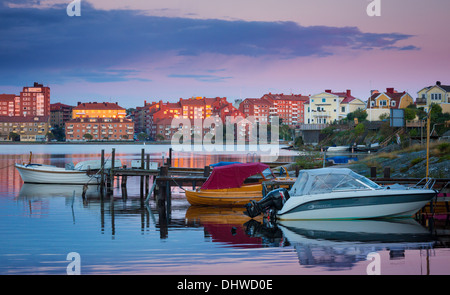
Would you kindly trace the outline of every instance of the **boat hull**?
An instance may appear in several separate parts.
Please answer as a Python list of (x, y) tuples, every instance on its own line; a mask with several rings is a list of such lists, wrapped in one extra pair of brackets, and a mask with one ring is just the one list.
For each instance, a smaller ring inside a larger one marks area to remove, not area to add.
[(300, 220), (323, 219), (361, 219), (398, 217), (410, 217), (432, 200), (435, 195), (434, 190), (409, 190), (389, 191), (389, 193), (384, 195), (369, 194), (361, 196), (347, 195), (340, 193), (333, 194), (333, 198), (319, 195), (311, 196), (291, 197), (282, 209), (278, 213), (278, 218), (282, 220)]
[(27, 167), (24, 165), (16, 164), (15, 166), (19, 173), (22, 179), (26, 183), (59, 184), (99, 184), (99, 178), (97, 177), (87, 175), (87, 173), (83, 171), (69, 170), (65, 170), (64, 168), (60, 168), (47, 166), (31, 166)]
[(229, 206), (234, 207), (243, 206), (252, 200), (259, 201), (262, 197), (262, 184), (255, 184), (253, 185), (249, 185), (238, 188), (226, 189), (204, 190), (186, 190), (185, 192), (187, 201), (192, 205), (205, 206)]

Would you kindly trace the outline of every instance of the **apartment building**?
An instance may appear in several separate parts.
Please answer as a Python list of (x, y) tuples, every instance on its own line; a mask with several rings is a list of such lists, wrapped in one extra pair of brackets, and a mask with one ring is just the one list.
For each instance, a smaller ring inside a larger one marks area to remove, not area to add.
[[(197, 121), (203, 122), (206, 118), (213, 117), (219, 117), (224, 123), (229, 116), (233, 118), (244, 115), (223, 97), (210, 98), (202, 97), (193, 97), (186, 99), (180, 98), (177, 103), (169, 102), (163, 103), (163, 101), (148, 103), (144, 101), (144, 107), (137, 107), (135, 112), (136, 128), (136, 132), (144, 132), (150, 135), (154, 140), (158, 134), (160, 139), (162, 135), (167, 139), (171, 136), (170, 129), (175, 129), (177, 128), (166, 127), (169, 125), (168, 121), (177, 118), (189, 119), (192, 125)], [(201, 133), (205, 132), (202, 129)]]
[(8, 116), (6, 117), (0, 117), (0, 140), (14, 140), (14, 136), (19, 136), (20, 141), (46, 141), (46, 136), (50, 129), (48, 117), (34, 117), (26, 116), (28, 117), (16, 116)]
[(101, 102), (101, 103), (97, 102), (93, 102), (85, 103), (78, 102), (76, 107), (72, 108), (72, 119), (79, 118), (126, 118), (126, 110), (118, 105), (118, 103)]
[(15, 102), (16, 100), (20, 100), (20, 96), (18, 96), (14, 94), (0, 94), (0, 116), (15, 116)]
[(59, 127), (64, 128), (66, 122), (72, 119), (72, 112), (73, 106), (68, 105), (60, 103), (50, 104), (50, 123), (52, 127)]
[(269, 110), (269, 116), (277, 115), (282, 121), (282, 123), (291, 127), (295, 127), (299, 125), (304, 123), (305, 115), (305, 109), (304, 105), (310, 100), (309, 96), (304, 96), (300, 94), (293, 94), (287, 95), (282, 93), (280, 94), (273, 94), (271, 93), (263, 95), (262, 99), (265, 99), (270, 102), (272, 106)]
[(351, 95), (351, 90), (347, 90), (344, 92), (334, 92), (329, 89), (322, 93), (316, 94), (311, 96), (306, 111), (307, 113), (305, 117), (305, 124), (327, 124), (346, 118), (347, 114), (355, 111), (358, 109), (366, 109), (366, 104), (361, 100)]
[(84, 141), (89, 140), (112, 141), (119, 141), (134, 140), (134, 122), (125, 118), (127, 111), (116, 103), (101, 102), (103, 103), (94, 102), (84, 103), (78, 102), (77, 106), (72, 109), (72, 119), (66, 122), (65, 134), (66, 136), (66, 141)]
[(84, 141), (89, 140), (112, 141), (129, 141), (134, 139), (134, 123), (127, 119), (123, 118), (102, 118), (94, 117), (92, 118), (76, 118), (66, 122), (66, 141)]
[(0, 94), (0, 126), (1, 124), (0, 137), (4, 140), (11, 140), (10, 133), (16, 134), (20, 135), (20, 141), (40, 141), (46, 139), (46, 134), (49, 130), (50, 126), (49, 122), (50, 110), (50, 88), (36, 82), (32, 87), (25, 86), (19, 95), (13, 94)]

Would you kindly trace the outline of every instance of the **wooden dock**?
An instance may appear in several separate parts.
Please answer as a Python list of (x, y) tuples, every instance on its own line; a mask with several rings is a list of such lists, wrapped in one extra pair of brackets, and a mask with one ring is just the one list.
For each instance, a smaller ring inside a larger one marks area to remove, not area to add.
[[(117, 186), (121, 183), (122, 197), (127, 198), (127, 181), (129, 177), (140, 177), (140, 197), (142, 201), (149, 202), (152, 196), (158, 206), (163, 206), (167, 209), (167, 213), (170, 215), (172, 187), (179, 187), (184, 190), (188, 188), (194, 189), (203, 184), (209, 176), (211, 172), (211, 166), (206, 166), (203, 168), (194, 168), (172, 167), (172, 149), (169, 150), (169, 156), (163, 166), (157, 167), (152, 167), (149, 154), (145, 155), (145, 150), (141, 149), (140, 167), (114, 167), (115, 153), (115, 149), (112, 149), (111, 158), (113, 166), (109, 169), (102, 169), (96, 172), (101, 174), (101, 189), (108, 195), (112, 195), (113, 191), (114, 179), (117, 179)], [(442, 190), (443, 194), (424, 208), (423, 212), (434, 213), (436, 208), (439, 208), (439, 212), (443, 212), (450, 215), (450, 208), (449, 185), (450, 179), (436, 179), (434, 188), (438, 190)], [(370, 179), (379, 184), (386, 185), (398, 183), (399, 184), (417, 184), (421, 179), (413, 178), (390, 178), (390, 168), (386, 167), (383, 172), (383, 177), (377, 177), (376, 167), (372, 167)], [(290, 188), (294, 182), (290, 181), (285, 183), (267, 181), (263, 183), (264, 195), (270, 191), (281, 186)], [(288, 164), (276, 162), (274, 163), (267, 163), (271, 168)], [(252, 182), (260, 180), (259, 176), (248, 178), (248, 182)], [(105, 163), (105, 154), (103, 149), (101, 152), (101, 162)], [(298, 167), (295, 171), (295, 176), (298, 176), (299, 170)]]

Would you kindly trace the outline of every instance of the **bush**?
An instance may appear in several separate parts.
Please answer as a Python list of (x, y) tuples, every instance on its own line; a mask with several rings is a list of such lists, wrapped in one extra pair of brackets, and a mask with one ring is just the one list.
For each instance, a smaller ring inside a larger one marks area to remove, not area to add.
[(354, 128), (355, 135), (356, 134), (358, 136), (362, 134), (363, 132), (364, 134), (365, 128), (364, 124), (360, 123)]

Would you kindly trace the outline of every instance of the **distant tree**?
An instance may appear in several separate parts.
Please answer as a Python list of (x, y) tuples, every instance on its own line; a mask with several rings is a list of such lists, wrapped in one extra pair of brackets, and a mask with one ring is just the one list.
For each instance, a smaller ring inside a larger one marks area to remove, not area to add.
[(430, 113), (431, 111), (430, 117), (431, 115), (430, 120), (431, 124), (430, 126), (432, 130), (433, 126), (434, 126), (438, 135), (441, 135), (446, 132), (450, 128), (446, 127), (446, 122), (450, 120), (450, 114), (448, 113), (442, 113), (442, 107), (437, 104), (433, 104), (432, 103)]
[(9, 138), (13, 141), (20, 141), (20, 135), (14, 132), (10, 132), (9, 134)]
[(54, 136), (55, 139), (59, 141), (64, 141), (65, 137), (65, 133), (63, 128), (59, 126), (56, 126), (52, 128), (51, 132)]
[(140, 132), (142, 133), (139, 133), (137, 137), (138, 137), (139, 141), (143, 141), (148, 140), (146, 139), (150, 136), (144, 132)]
[(409, 108), (405, 108), (404, 111), (404, 115), (406, 120), (411, 121), (409, 120), (414, 120), (416, 117), (416, 113), (414, 109)]
[(55, 135), (51, 132), (47, 132), (46, 135), (46, 137), (47, 141), (51, 141), (51, 140), (55, 139)]
[(350, 122), (354, 121), (355, 118), (357, 118), (359, 123), (365, 121), (368, 115), (366, 111), (361, 109), (357, 109), (357, 110), (348, 114), (347, 115), (347, 120)]
[(93, 136), (91, 134), (87, 133), (83, 135), (83, 139), (84, 138), (87, 140), (92, 140), (93, 138)]
[(165, 139), (163, 135), (161, 134), (157, 134), (156, 136), (156, 140), (160, 140), (160, 141)]

